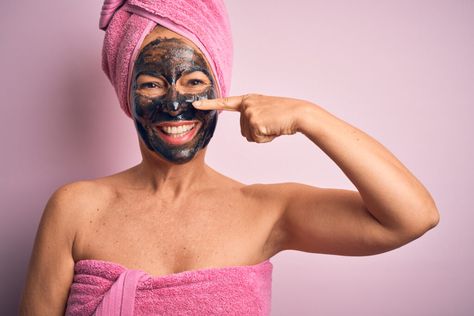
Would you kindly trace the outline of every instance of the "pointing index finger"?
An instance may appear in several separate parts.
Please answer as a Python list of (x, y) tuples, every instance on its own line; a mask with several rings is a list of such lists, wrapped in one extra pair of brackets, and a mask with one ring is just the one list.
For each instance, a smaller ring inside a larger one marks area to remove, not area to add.
[(243, 97), (241, 96), (229, 96), (229, 97), (213, 99), (204, 99), (196, 101), (192, 103), (195, 108), (202, 110), (219, 110), (236, 111), (240, 111), (240, 107)]

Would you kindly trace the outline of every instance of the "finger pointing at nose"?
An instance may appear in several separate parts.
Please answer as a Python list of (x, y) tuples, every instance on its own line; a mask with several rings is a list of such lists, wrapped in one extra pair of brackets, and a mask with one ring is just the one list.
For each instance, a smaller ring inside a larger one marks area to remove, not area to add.
[(244, 96), (231, 96), (229, 97), (215, 99), (199, 100), (192, 103), (195, 108), (202, 110), (219, 110), (236, 111), (240, 111), (240, 107)]

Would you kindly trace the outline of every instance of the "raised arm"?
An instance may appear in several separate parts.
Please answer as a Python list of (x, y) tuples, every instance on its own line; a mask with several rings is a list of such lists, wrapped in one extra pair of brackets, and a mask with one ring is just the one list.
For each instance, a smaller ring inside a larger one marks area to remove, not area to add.
[(71, 187), (66, 186), (54, 193), (48, 202), (41, 219), (37, 233), (28, 271), (27, 279), (20, 307), (20, 315), (64, 315), (69, 289), (73, 279), (74, 261), (72, 255), (72, 249), (75, 233), (74, 214), (72, 214), (73, 208), (71, 204), (73, 200)]
[(285, 206), (277, 228), (285, 237), (281, 245), (282, 249), (294, 249), (309, 252), (329, 253), (344, 255), (370, 255), (396, 248), (420, 236), (439, 222), (439, 215), (434, 201), (429, 193), (401, 162), (382, 145), (364, 132), (336, 117), (319, 106), (302, 100), (258, 95), (243, 96), (196, 102), (199, 109), (216, 109), (241, 111), (241, 132), (249, 141), (267, 142), (281, 135), (288, 135), (301, 132), (326, 153), (341, 169), (356, 187), (358, 191), (316, 188), (299, 184), (282, 184), (277, 190), (277, 196)]

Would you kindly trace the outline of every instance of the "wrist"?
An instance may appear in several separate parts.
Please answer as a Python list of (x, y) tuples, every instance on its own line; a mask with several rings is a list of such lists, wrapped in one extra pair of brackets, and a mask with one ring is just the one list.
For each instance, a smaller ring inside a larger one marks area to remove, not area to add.
[(323, 109), (317, 105), (313, 103), (305, 101), (302, 101), (301, 105), (295, 119), (296, 131), (306, 135), (309, 133), (314, 134), (321, 124), (321, 116), (323, 112)]

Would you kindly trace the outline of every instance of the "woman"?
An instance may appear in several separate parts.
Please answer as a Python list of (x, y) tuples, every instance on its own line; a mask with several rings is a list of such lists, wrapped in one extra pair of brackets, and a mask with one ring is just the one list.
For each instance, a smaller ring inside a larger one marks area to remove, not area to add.
[[(437, 224), (439, 217), (435, 203), (423, 185), (383, 146), (364, 132), (325, 111), (323, 107), (304, 100), (258, 95), (228, 96), (232, 46), (228, 20), (222, 1), (162, 1), (129, 0), (125, 1), (105, 1), (100, 26), (106, 30), (103, 59), (104, 70), (115, 87), (123, 110), (133, 119), (138, 133), (142, 162), (135, 167), (105, 178), (68, 184), (57, 190), (48, 202), (41, 221), (31, 260), (22, 306), (23, 314), (128, 314), (215, 314), (268, 315), (270, 311), (271, 265), (269, 259), (280, 251), (291, 249), (314, 253), (345, 255), (371, 255), (397, 248), (415, 239)], [(220, 111), (240, 111), (241, 133), (251, 142), (268, 142), (281, 135), (302, 133), (333, 160), (354, 184), (358, 190), (323, 189), (295, 183), (264, 185), (245, 185), (220, 174), (204, 163), (206, 147), (212, 137)]]

